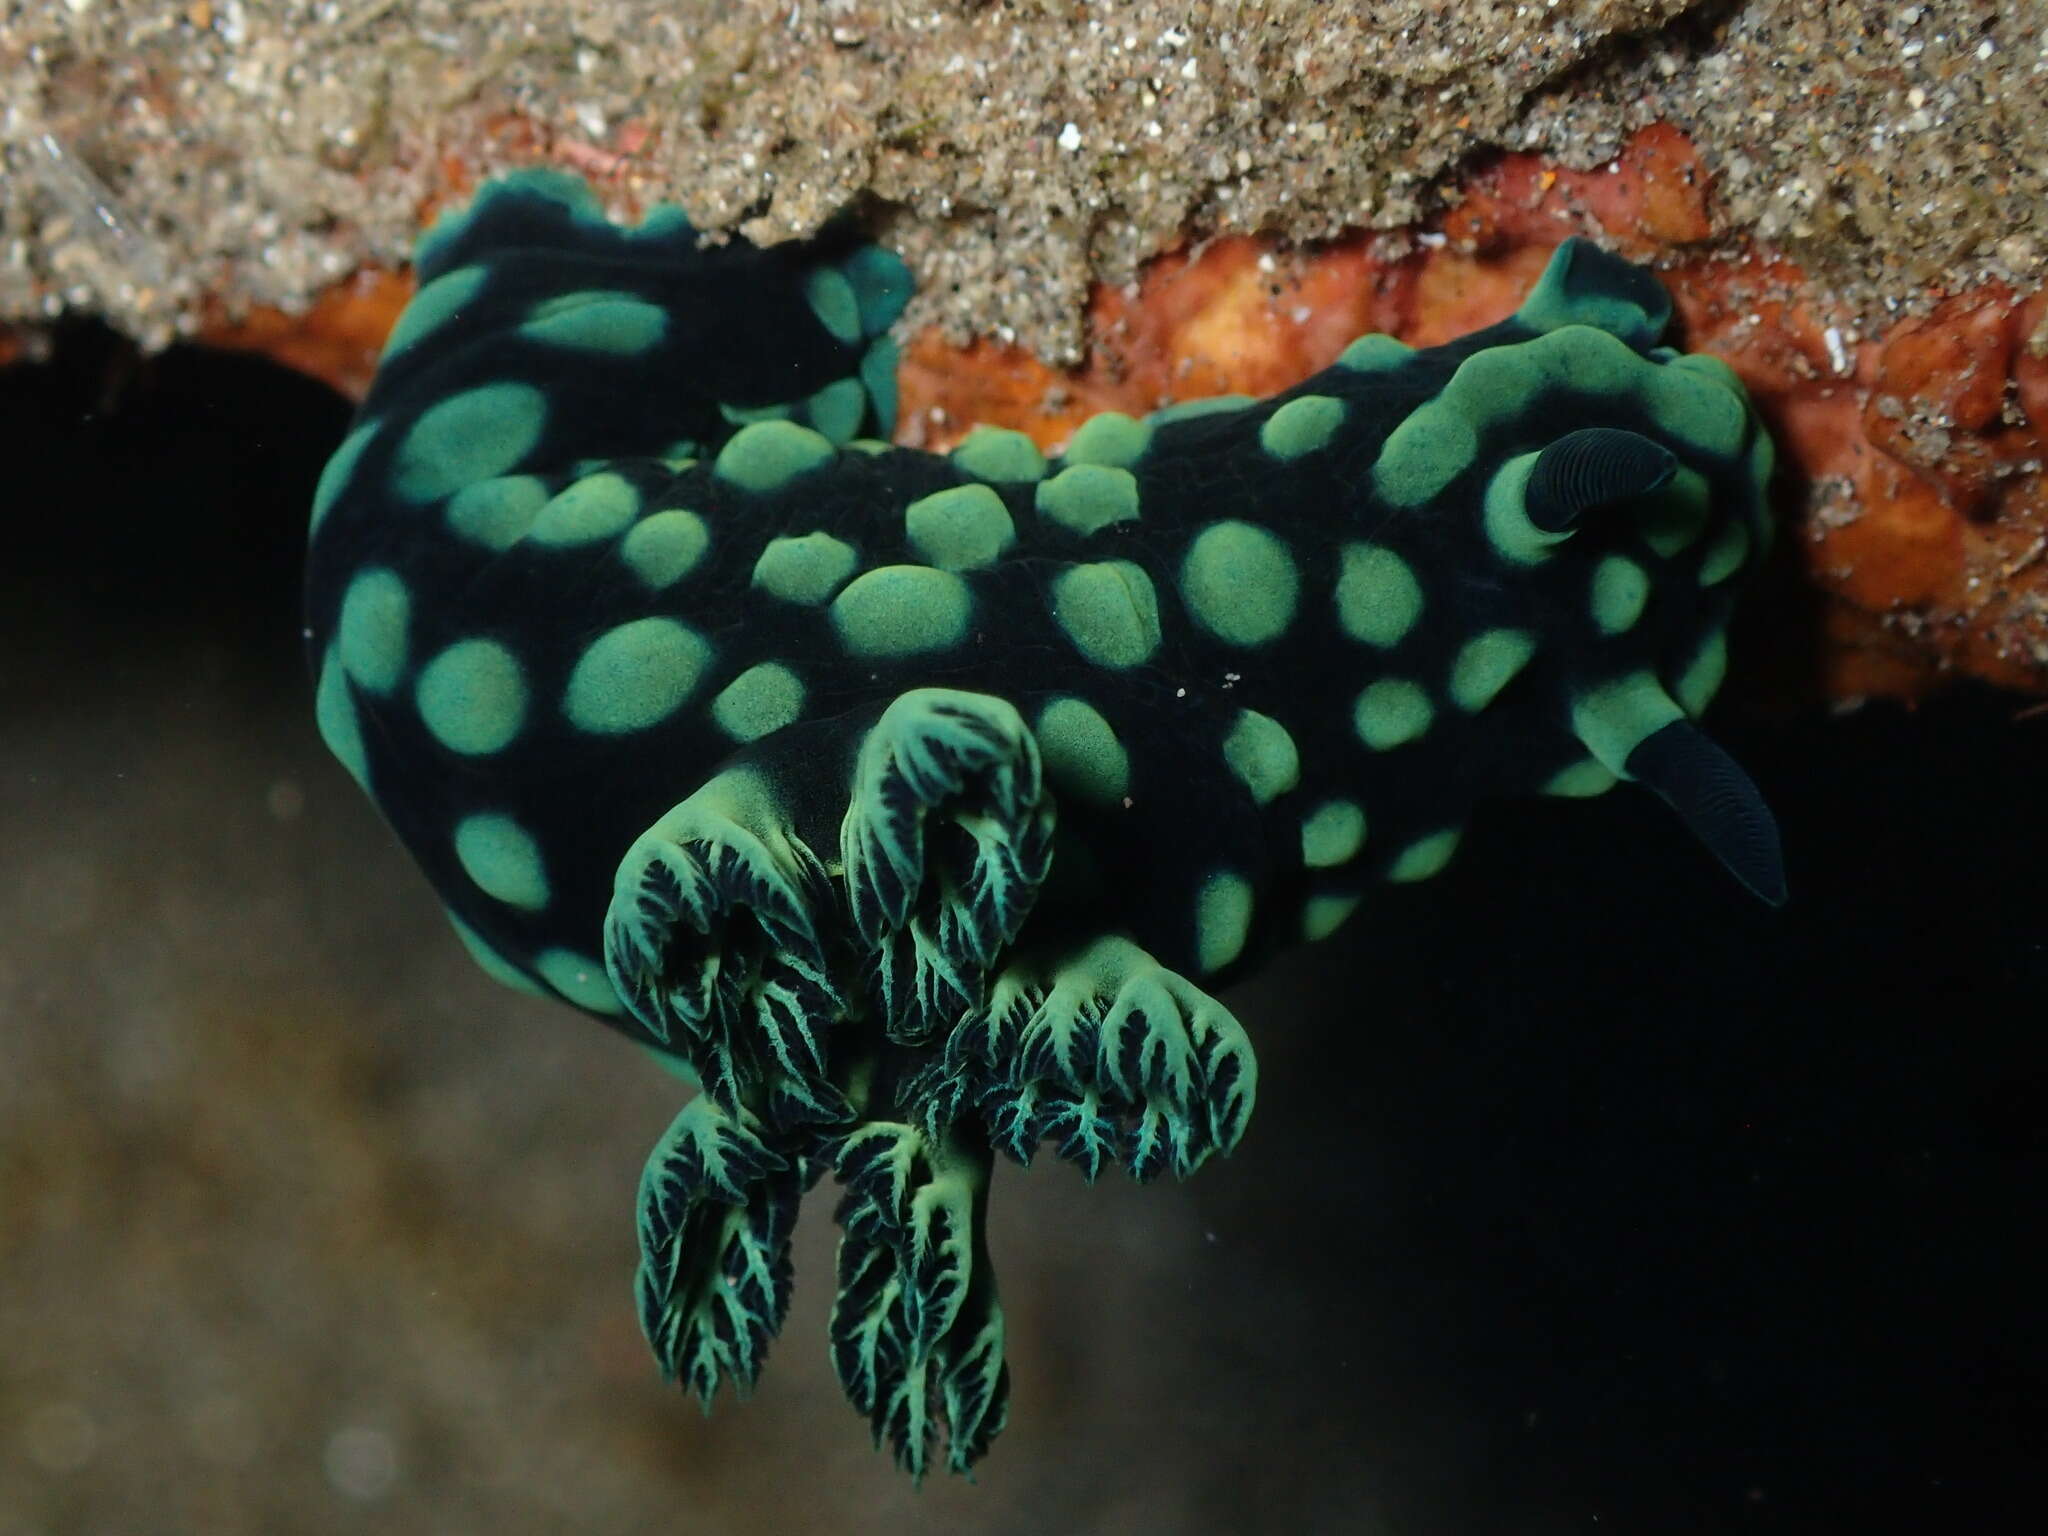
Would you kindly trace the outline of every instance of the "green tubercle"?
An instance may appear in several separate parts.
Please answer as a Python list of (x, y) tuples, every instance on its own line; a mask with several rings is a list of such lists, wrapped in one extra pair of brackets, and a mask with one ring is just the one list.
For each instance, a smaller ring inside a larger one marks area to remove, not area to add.
[(695, 569), (709, 548), (709, 530), (703, 518), (692, 510), (672, 508), (652, 513), (636, 524), (619, 544), (619, 557), (649, 590), (661, 590), (682, 579)]
[(517, 466), (539, 443), (547, 422), (547, 401), (542, 391), (524, 383), (502, 382), (475, 387), (445, 399), (423, 410), (401, 441), (393, 458), (394, 489), (402, 499), (422, 504), (441, 499), (474, 482), (501, 475)]
[(541, 509), (526, 531), (526, 539), (534, 544), (551, 547), (570, 547), (612, 537), (633, 522), (640, 510), (640, 496), (633, 484), (617, 472), (606, 471), (581, 477), (557, 494)]
[(497, 813), (481, 813), (465, 817), (455, 828), (453, 843), (458, 862), (475, 885), (487, 895), (507, 905), (527, 911), (537, 911), (548, 905), (550, 890), (541, 850), (534, 838), (511, 817)]
[(1303, 821), (1301, 833), (1302, 861), (1307, 868), (1334, 868), (1349, 862), (1358, 854), (1365, 841), (1367, 826), (1364, 810), (1355, 802), (1340, 799), (1326, 802)]
[(1201, 974), (1213, 974), (1239, 958), (1247, 941), (1253, 907), (1253, 893), (1249, 882), (1240, 874), (1224, 870), (1208, 877), (1198, 892), (1196, 906), (1196, 947)]
[(1300, 779), (1300, 755), (1292, 737), (1280, 722), (1256, 711), (1242, 709), (1223, 743), (1223, 755), (1234, 776), (1247, 788), (1255, 804), (1263, 806), (1293, 789)]
[(1368, 333), (1351, 342), (1337, 360), (1338, 364), (1352, 371), (1363, 373), (1387, 372), (1406, 364), (1414, 354), (1414, 349), (1383, 333)]
[(1650, 578), (1640, 565), (1624, 556), (1610, 555), (1602, 559), (1593, 573), (1590, 594), (1590, 604), (1594, 622), (1604, 635), (1617, 635), (1633, 627), (1641, 617), (1650, 593)]
[(416, 685), (416, 702), (428, 730), (448, 749), (466, 755), (487, 755), (508, 746), (523, 726), (528, 703), (524, 672), (516, 657), (499, 642), (481, 638), (456, 642), (423, 666)]
[(810, 274), (806, 282), (806, 297), (818, 319), (837, 341), (852, 346), (862, 339), (860, 303), (853, 283), (839, 271), (829, 268), (820, 268)]
[(1141, 459), (1149, 445), (1152, 428), (1148, 422), (1136, 420), (1126, 414), (1112, 411), (1094, 416), (1077, 429), (1062, 458), (1067, 466), (1096, 465), (1127, 469)]
[(607, 976), (604, 965), (593, 957), (562, 948), (551, 948), (540, 953), (535, 960), (535, 968), (545, 982), (567, 1001), (590, 1012), (608, 1016), (622, 1015), (625, 1011)]
[(905, 512), (906, 535), (913, 551), (929, 564), (948, 571), (964, 571), (992, 566), (1016, 541), (1014, 522), (1001, 497), (987, 485), (972, 484), (948, 488), (910, 503)]
[(1255, 397), (1238, 394), (1227, 394), (1179, 401), (1163, 406), (1149, 414), (1147, 420), (1155, 427), (1197, 420), (1207, 417), (1239, 411), (1256, 406), (1260, 403)]
[(1354, 726), (1361, 741), (1373, 751), (1387, 751), (1417, 739), (1428, 731), (1434, 719), (1434, 708), (1426, 692), (1412, 681), (1398, 678), (1381, 678), (1368, 685), (1360, 694), (1354, 707)]
[(1139, 665), (1152, 657), (1162, 639), (1157, 597), (1151, 581), (1143, 569), (1131, 562), (1113, 561), (1072, 566), (1055, 577), (1051, 586), (1051, 609), (1056, 622), (1079, 651), (1096, 664), (1119, 669)]
[(1507, 684), (1525, 667), (1535, 652), (1534, 637), (1524, 630), (1496, 629), (1482, 632), (1465, 643), (1454, 661), (1447, 690), (1454, 705), (1471, 714), (1486, 708)]
[(404, 309), (388, 336), (379, 361), (381, 365), (453, 319), (475, 299), (489, 275), (487, 266), (473, 264), (443, 274), (421, 287)]
[(1716, 628), (1703, 639), (1693, 659), (1680, 675), (1673, 688), (1673, 697), (1688, 715), (1696, 717), (1703, 714), (1721, 687), (1726, 675), (1728, 656), (1725, 632)]
[(1121, 467), (1082, 464), (1073, 466), (1038, 484), (1035, 494), (1036, 511), (1044, 518), (1075, 533), (1088, 536), (1110, 525), (1134, 520), (1140, 516), (1139, 495), (1135, 476)]
[(1360, 905), (1362, 898), (1355, 894), (1330, 894), (1310, 897), (1304, 905), (1302, 920), (1302, 937), (1311, 942), (1319, 941), (1334, 934)]
[(893, 565), (868, 570), (847, 585), (831, 603), (830, 614), (842, 641), (853, 655), (865, 658), (900, 657), (948, 650), (965, 639), (972, 613), (972, 596), (965, 581), (955, 573), (923, 566)]
[(1284, 633), (1294, 617), (1300, 578), (1286, 543), (1267, 529), (1242, 520), (1227, 520), (1210, 525), (1192, 540), (1180, 571), (1181, 594), (1195, 620), (1228, 644), (1249, 648), (1266, 644)]
[(713, 654), (710, 644), (695, 631), (673, 619), (658, 616), (634, 620), (613, 628), (589, 643), (572, 669), (563, 698), (563, 713), (578, 728), (599, 735), (627, 734), (655, 725), (675, 712), (692, 694)]
[(535, 475), (493, 477), (466, 485), (448, 501), (444, 515), (450, 529), (463, 538), (494, 551), (509, 549), (522, 538), (550, 499), (545, 482)]
[(1130, 757), (1106, 718), (1092, 705), (1077, 697), (1063, 695), (1048, 702), (1037, 716), (1036, 733), (1046, 775), (1061, 796), (1072, 795), (1097, 805), (1117, 805), (1129, 791)]
[(1592, 798), (1604, 793), (1619, 782), (1615, 773), (1596, 760), (1588, 758), (1561, 769), (1546, 782), (1542, 791), (1545, 795), (1563, 798)]
[(1750, 535), (1743, 523), (1731, 521), (1707, 550), (1701, 564), (1698, 579), (1702, 587), (1717, 585), (1741, 569), (1750, 551)]
[(586, 292), (560, 296), (538, 306), (518, 331), (526, 340), (560, 348), (629, 356), (652, 349), (660, 343), (666, 331), (667, 313), (659, 306), (630, 293)]
[(758, 421), (742, 427), (721, 448), (714, 463), (714, 473), (722, 480), (753, 492), (770, 492), (781, 488), (797, 478), (833, 462), (838, 454), (831, 441), (820, 433), (787, 421)]
[(357, 685), (372, 693), (386, 694), (398, 685), (407, 663), (411, 602), (405, 583), (395, 572), (379, 566), (363, 570), (353, 579), (344, 597), (335, 631), (342, 664)]
[(1044, 455), (1033, 440), (1023, 432), (983, 425), (975, 427), (950, 455), (953, 463), (978, 479), (1004, 483), (1035, 482), (1043, 478), (1047, 467)]
[(1381, 546), (1352, 542), (1343, 548), (1335, 596), (1339, 624), (1350, 637), (1381, 648), (1390, 648), (1405, 638), (1420, 617), (1424, 603), (1423, 591), (1411, 567), (1400, 555)]
[(831, 443), (842, 446), (851, 440), (861, 427), (870, 402), (869, 391), (859, 378), (835, 380), (811, 395), (804, 406), (811, 426)]
[(1414, 883), (1432, 878), (1447, 866), (1460, 840), (1461, 832), (1452, 829), (1431, 834), (1413, 842), (1397, 856), (1388, 870), (1386, 877), (1390, 883)]
[(1347, 409), (1343, 401), (1329, 396), (1307, 395), (1294, 399), (1279, 407), (1260, 428), (1260, 443), (1266, 453), (1283, 462), (1291, 461), (1326, 447), (1344, 423)]
[(858, 555), (852, 546), (822, 530), (803, 535), (782, 537), (770, 540), (756, 562), (751, 579), (754, 586), (781, 600), (806, 606), (819, 606), (830, 600), (850, 578), (858, 565)]
[(791, 669), (779, 663), (765, 662), (749, 668), (713, 698), (711, 709), (713, 719), (728, 735), (741, 742), (752, 742), (795, 721), (801, 715), (805, 694), (802, 682)]

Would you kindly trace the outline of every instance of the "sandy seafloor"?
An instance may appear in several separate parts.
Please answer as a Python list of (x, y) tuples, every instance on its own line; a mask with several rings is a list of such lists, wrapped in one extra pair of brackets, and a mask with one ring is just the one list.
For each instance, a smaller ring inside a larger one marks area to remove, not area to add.
[(0, 1536), (178, 1532), (977, 1533), (1530, 1533), (1981, 1530), (2038, 1483), (2048, 1419), (2039, 1229), (2048, 965), (2038, 834), (2048, 720), (1984, 695), (1822, 721), (1721, 721), (1783, 818), (1795, 899), (1780, 916), (1756, 909), (1639, 796), (1482, 816), (1451, 875), (1385, 903), (1230, 998), (1259, 1044), (1260, 1105), (1241, 1153), (1185, 1186), (1084, 1188), (1060, 1163), (998, 1173), (993, 1237), (1011, 1329), (1015, 1414), (978, 1482), (908, 1487), (839, 1398), (823, 1348), (832, 1230), (823, 1191), (800, 1229), (795, 1313), (754, 1401), (705, 1418), (657, 1380), (630, 1308), (631, 1198), (642, 1157), (679, 1102), (676, 1086), (594, 1023), (496, 989), (461, 954), (422, 882), (316, 737), (296, 638), (300, 510), (345, 416), (341, 402), (260, 362), (177, 351), (141, 364), (92, 331), (62, 337), (55, 364), (0, 374), (0, 451), (12, 471), (0, 585)]

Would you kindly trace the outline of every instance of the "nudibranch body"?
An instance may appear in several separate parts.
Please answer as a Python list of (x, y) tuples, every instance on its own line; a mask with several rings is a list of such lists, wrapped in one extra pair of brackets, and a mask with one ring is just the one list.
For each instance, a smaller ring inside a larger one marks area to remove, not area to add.
[(321, 732), (421, 864), (474, 955), (495, 978), (604, 1017), (702, 1085), (652, 1154), (640, 1188), (640, 1315), (661, 1364), (709, 1400), (722, 1377), (750, 1387), (787, 1306), (790, 1232), (801, 1193), (828, 1170), (845, 1185), (832, 1351), (845, 1390), (910, 1469), (977, 1459), (1005, 1417), (1002, 1321), (983, 1233), (994, 1153), (1183, 1175), (1240, 1138), (1255, 1094), (1252, 1045), (1216, 994), (1282, 944), (1329, 935), (1376, 886), (1423, 880), (1446, 865), (1475, 803), (1493, 796), (1593, 794), (1626, 777), (1655, 788), (1760, 895), (1782, 896), (1775, 828), (1745, 776), (1692, 725), (1720, 684), (1730, 603), (1766, 540), (1770, 443), (1726, 367), (1658, 345), (1670, 303), (1648, 272), (1568, 241), (1514, 317), (1435, 349), (1368, 335), (1316, 377), (1273, 400), (1208, 400), (1089, 421), (1054, 461), (1016, 432), (981, 428), (948, 456), (891, 447), (895, 320), (910, 286), (895, 258), (835, 235), (803, 246), (705, 248), (673, 211), (617, 229), (576, 181), (531, 173), (495, 184), (421, 242), (421, 284), (314, 502), (308, 601)]

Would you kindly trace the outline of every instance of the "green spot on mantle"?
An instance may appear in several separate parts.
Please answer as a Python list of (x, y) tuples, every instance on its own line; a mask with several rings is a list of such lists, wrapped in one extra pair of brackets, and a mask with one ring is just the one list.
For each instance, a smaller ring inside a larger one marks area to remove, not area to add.
[(1561, 769), (1545, 784), (1542, 791), (1545, 795), (1564, 798), (1592, 798), (1604, 793), (1619, 782), (1615, 774), (1597, 761), (1588, 758)]
[(1109, 723), (1099, 711), (1080, 698), (1064, 695), (1047, 703), (1037, 719), (1036, 734), (1046, 774), (1060, 796), (1073, 795), (1099, 805), (1118, 804), (1129, 790), (1129, 757)]
[(466, 485), (448, 501), (445, 514), (449, 527), (458, 535), (493, 551), (503, 551), (519, 541), (550, 499), (544, 482), (534, 475), (496, 477)]
[(1383, 333), (1369, 333), (1354, 339), (1338, 357), (1338, 364), (1353, 372), (1369, 373), (1390, 371), (1403, 365), (1414, 355), (1412, 348)]
[(1116, 466), (1075, 465), (1038, 484), (1035, 493), (1035, 508), (1042, 517), (1077, 534), (1090, 535), (1109, 525), (1134, 520), (1140, 516), (1139, 494), (1136, 479), (1128, 470)]
[(1156, 594), (1150, 579), (1141, 568), (1130, 562), (1117, 561), (1076, 565), (1056, 576), (1051, 586), (1052, 615), (1079, 651), (1096, 664), (1114, 668), (1127, 668), (1148, 661), (1162, 640)]
[(651, 514), (633, 527), (619, 546), (619, 556), (642, 583), (654, 591), (665, 588), (693, 571), (709, 547), (709, 532), (702, 516), (688, 509), (668, 509)]
[(544, 951), (536, 957), (535, 968), (550, 987), (572, 1004), (594, 1013), (616, 1016), (625, 1011), (610, 983), (603, 963), (591, 957), (564, 949), (557, 948)]
[(482, 755), (500, 750), (514, 739), (523, 725), (528, 698), (521, 665), (508, 649), (493, 640), (471, 639), (453, 644), (427, 663), (420, 673), (415, 692), (417, 706), (430, 732), (448, 749), (467, 755)]
[(651, 349), (660, 343), (666, 329), (667, 313), (659, 306), (633, 294), (616, 292), (586, 292), (563, 295), (539, 305), (518, 330), (528, 340), (551, 346), (628, 356)]
[(393, 483), (398, 496), (415, 504), (436, 501), (471, 483), (500, 475), (515, 467), (540, 441), (547, 419), (547, 399), (540, 389), (523, 383), (503, 382), (476, 387), (435, 403), (420, 414), (400, 444), (393, 458)]
[(475, 297), (489, 275), (487, 265), (475, 264), (447, 272), (422, 286), (407, 305), (392, 328), (380, 357), (380, 364), (456, 317)]
[(1235, 961), (1242, 952), (1248, 936), (1252, 912), (1252, 889), (1246, 878), (1233, 872), (1223, 871), (1211, 875), (1203, 884), (1196, 898), (1196, 944), (1200, 973), (1211, 974)]
[(1263, 806), (1294, 788), (1299, 781), (1300, 761), (1298, 749), (1291, 735), (1280, 722), (1256, 711), (1242, 710), (1223, 743), (1223, 754), (1234, 775), (1247, 787), (1255, 804)]
[(1351, 801), (1339, 799), (1326, 802), (1302, 822), (1301, 837), (1303, 863), (1310, 868), (1331, 868), (1347, 863), (1357, 855), (1365, 840), (1367, 825), (1363, 808)]
[(1073, 435), (1062, 458), (1067, 465), (1096, 465), (1127, 469), (1143, 457), (1150, 440), (1152, 427), (1121, 412), (1110, 411), (1089, 418)]
[(1648, 575), (1636, 562), (1619, 555), (1610, 555), (1601, 560), (1592, 577), (1590, 605), (1595, 624), (1606, 635), (1616, 635), (1632, 628), (1641, 616), (1648, 598), (1650, 586)]
[(639, 514), (640, 494), (630, 481), (615, 472), (605, 471), (578, 479), (552, 498), (527, 529), (527, 540), (542, 546), (561, 547), (578, 545), (614, 536)]
[(831, 442), (820, 433), (787, 421), (771, 420), (744, 425), (720, 448), (713, 471), (722, 480), (753, 492), (769, 492), (780, 488), (795, 478), (832, 462), (837, 454)]
[(780, 663), (763, 662), (742, 673), (712, 700), (711, 711), (715, 722), (729, 735), (741, 742), (752, 742), (798, 719), (806, 696), (802, 682), (792, 670)]
[(1226, 643), (1247, 648), (1264, 644), (1282, 635), (1293, 618), (1300, 582), (1286, 544), (1268, 530), (1247, 522), (1231, 520), (1211, 525), (1193, 539), (1179, 574), (1182, 594), (1194, 619)]
[(1312, 897), (1305, 903), (1303, 911), (1302, 932), (1304, 939), (1313, 942), (1329, 937), (1351, 916), (1360, 903), (1361, 897), (1354, 894), (1332, 894)]
[(708, 642), (693, 630), (667, 617), (648, 617), (619, 625), (590, 643), (572, 669), (563, 700), (564, 715), (579, 728), (598, 734), (622, 734), (647, 728), (672, 715), (693, 692), (713, 652)]
[(396, 573), (383, 567), (361, 571), (349, 585), (341, 607), (336, 633), (339, 656), (350, 677), (361, 687), (373, 693), (388, 693), (398, 684), (407, 660), (411, 601), (406, 586)]
[(546, 906), (550, 895), (539, 843), (514, 820), (502, 814), (487, 813), (467, 816), (455, 827), (454, 846), (458, 862), (478, 888), (498, 901), (523, 910), (536, 911)]
[(966, 638), (973, 602), (965, 581), (954, 573), (923, 566), (895, 565), (868, 570), (848, 585), (832, 603), (830, 613), (842, 641), (853, 655), (866, 658), (906, 656), (949, 649)]
[(1260, 444), (1269, 455), (1282, 461), (1291, 461), (1326, 447), (1347, 416), (1344, 401), (1328, 396), (1308, 395), (1291, 400), (1277, 409), (1261, 427)]
[(913, 550), (929, 564), (952, 572), (988, 567), (1015, 542), (1015, 525), (1001, 497), (987, 485), (973, 484), (948, 488), (911, 503), (905, 510), (906, 535)]
[(1701, 643), (1694, 658), (1677, 680), (1673, 690), (1674, 698), (1688, 714), (1696, 717), (1704, 713), (1725, 679), (1728, 657), (1725, 633), (1718, 629), (1709, 633)]
[(850, 578), (858, 563), (855, 548), (831, 535), (821, 531), (771, 540), (758, 558), (752, 576), (753, 585), (784, 601), (810, 606), (823, 605)]
[(1408, 562), (1392, 551), (1372, 544), (1352, 543), (1344, 546), (1335, 596), (1339, 624), (1350, 637), (1384, 649), (1399, 643), (1411, 630), (1421, 614), (1424, 600), (1422, 588)]
[(1460, 840), (1460, 831), (1452, 829), (1425, 836), (1411, 844), (1398, 855), (1387, 872), (1386, 879), (1393, 883), (1412, 883), (1432, 878), (1447, 866)]
[(1749, 553), (1750, 537), (1747, 528), (1741, 522), (1730, 522), (1715, 539), (1703, 558), (1698, 577), (1700, 586), (1713, 586), (1725, 580), (1741, 568)]
[(1496, 629), (1483, 632), (1464, 644), (1453, 664), (1448, 686), (1449, 695), (1458, 708), (1474, 713), (1485, 708), (1522, 669), (1534, 654), (1534, 638), (1524, 630)]
[(1044, 456), (1033, 440), (1023, 432), (983, 425), (975, 427), (950, 455), (952, 462), (978, 479), (1000, 482), (1035, 482), (1044, 476), (1046, 468)]
[(1419, 685), (1405, 679), (1382, 678), (1367, 686), (1359, 696), (1354, 709), (1354, 726), (1359, 737), (1367, 747), (1377, 751), (1389, 750), (1419, 738), (1427, 732), (1433, 720), (1434, 709), (1427, 694)]
[(806, 283), (806, 297), (813, 311), (829, 333), (839, 342), (849, 345), (857, 343), (862, 336), (860, 305), (853, 283), (838, 271), (822, 267), (811, 274)]

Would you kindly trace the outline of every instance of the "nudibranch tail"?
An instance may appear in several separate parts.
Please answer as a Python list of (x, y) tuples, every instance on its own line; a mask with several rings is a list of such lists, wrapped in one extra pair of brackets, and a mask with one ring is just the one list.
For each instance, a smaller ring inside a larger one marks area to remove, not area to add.
[(904, 264), (840, 228), (804, 244), (706, 246), (674, 209), (621, 229), (576, 179), (533, 172), (490, 185), (420, 241), (419, 289), (314, 497), (307, 603), (320, 732), (425, 870), (464, 943), (494, 978), (604, 1018), (701, 1087), (652, 1150), (638, 1192), (638, 1312), (661, 1369), (709, 1404), (722, 1382), (750, 1390), (788, 1311), (791, 1233), (804, 1192), (829, 1171), (844, 1188), (830, 1355), (847, 1396), (910, 1473), (970, 1467), (1004, 1425), (1009, 1381), (986, 1215), (997, 1154), (1025, 1164), (1046, 1146), (1091, 1181), (1113, 1162), (1138, 1181), (1189, 1174), (1245, 1135), (1259, 1075), (1249, 1034), (1218, 995), (1287, 943), (1329, 936), (1378, 890), (1446, 869), (1478, 803), (1521, 795), (1588, 796), (1633, 779), (1664, 798), (1738, 878), (1771, 902), (1785, 894), (1777, 828), (1751, 782), (1695, 725), (1722, 683), (1738, 580), (1768, 548), (1771, 445), (1728, 368), (1660, 345), (1671, 302), (1651, 273), (1568, 240), (1514, 316), (1437, 348), (1362, 337), (1330, 368), (1276, 399), (1199, 401), (1091, 419), (1051, 461), (1022, 433), (983, 427), (947, 456), (890, 447)]

